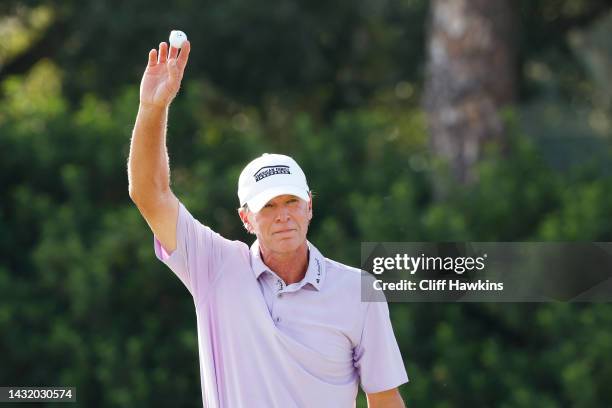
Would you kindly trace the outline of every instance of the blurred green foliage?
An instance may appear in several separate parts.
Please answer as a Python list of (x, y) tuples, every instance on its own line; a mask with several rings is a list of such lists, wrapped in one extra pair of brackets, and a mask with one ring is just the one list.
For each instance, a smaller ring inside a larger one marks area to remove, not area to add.
[[(471, 186), (452, 186), (446, 200), (435, 200), (431, 187), (437, 161), (430, 156), (424, 118), (419, 105), (427, 1), (308, 3), (278, 0), (259, 8), (240, 0), (223, 4), (178, 2), (176, 13), (167, 12), (165, 3), (47, 2), (54, 14), (63, 42), (56, 53), (39, 58), (26, 70), (2, 77), (0, 108), (0, 377), (1, 385), (69, 385), (78, 387), (79, 406), (200, 406), (200, 388), (194, 308), (186, 290), (165, 266), (154, 259), (152, 234), (128, 196), (126, 165), (131, 131), (138, 105), (138, 81), (153, 40), (180, 26), (189, 34), (195, 47), (183, 88), (172, 106), (168, 134), (173, 190), (196, 217), (226, 236), (251, 242), (237, 219), (236, 183), (240, 170), (252, 158), (268, 150), (292, 154), (306, 171), (316, 196), (310, 238), (327, 256), (357, 266), (361, 241), (501, 241), (556, 240), (612, 241), (612, 176), (609, 171), (611, 116), (600, 74), (612, 56), (595, 39), (612, 33), (610, 19), (591, 23), (587, 17), (602, 10), (601, 2), (543, 1), (521, 3), (522, 99), (505, 114), (510, 138), (508, 153), (493, 145), (479, 169), (479, 182)], [(612, 407), (612, 392), (607, 386), (612, 374), (612, 308), (606, 304), (550, 304), (392, 304), (390, 313), (411, 381), (401, 389), (408, 406), (442, 407)], [(592, 44), (587, 54), (573, 48), (572, 42)]]

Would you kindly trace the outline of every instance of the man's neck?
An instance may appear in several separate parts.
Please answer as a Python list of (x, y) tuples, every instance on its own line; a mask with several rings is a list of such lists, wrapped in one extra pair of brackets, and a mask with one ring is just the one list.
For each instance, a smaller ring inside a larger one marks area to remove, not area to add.
[(306, 242), (294, 252), (290, 253), (279, 253), (267, 250), (260, 246), (260, 251), (263, 262), (267, 266), (282, 279), (287, 285), (301, 281), (304, 277), (308, 267), (308, 254), (309, 256), (308, 246)]

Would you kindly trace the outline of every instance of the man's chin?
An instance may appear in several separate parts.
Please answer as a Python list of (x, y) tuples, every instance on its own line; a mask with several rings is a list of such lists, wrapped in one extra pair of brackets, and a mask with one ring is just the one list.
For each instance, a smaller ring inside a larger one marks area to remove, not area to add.
[(275, 245), (276, 252), (283, 252), (287, 253), (296, 251), (305, 243), (305, 239), (298, 237), (284, 237), (279, 239), (275, 240), (274, 247)]

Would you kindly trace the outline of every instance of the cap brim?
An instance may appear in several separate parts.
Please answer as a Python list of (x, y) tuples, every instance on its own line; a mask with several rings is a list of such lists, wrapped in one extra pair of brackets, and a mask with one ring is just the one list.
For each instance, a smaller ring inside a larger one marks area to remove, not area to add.
[(293, 195), (298, 197), (308, 202), (310, 198), (308, 191), (302, 188), (295, 186), (277, 186), (268, 189), (260, 193), (251, 199), (247, 200), (247, 204), (250, 210), (254, 212), (259, 212), (267, 202), (276, 197), (282, 195)]

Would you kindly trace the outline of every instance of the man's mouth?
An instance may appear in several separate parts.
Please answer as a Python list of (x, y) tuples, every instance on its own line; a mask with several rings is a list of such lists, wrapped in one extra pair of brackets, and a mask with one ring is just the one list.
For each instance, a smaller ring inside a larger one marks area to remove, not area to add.
[(280, 234), (289, 233), (295, 231), (295, 229), (282, 229), (284, 230), (280, 230), (273, 233), (273, 235)]

